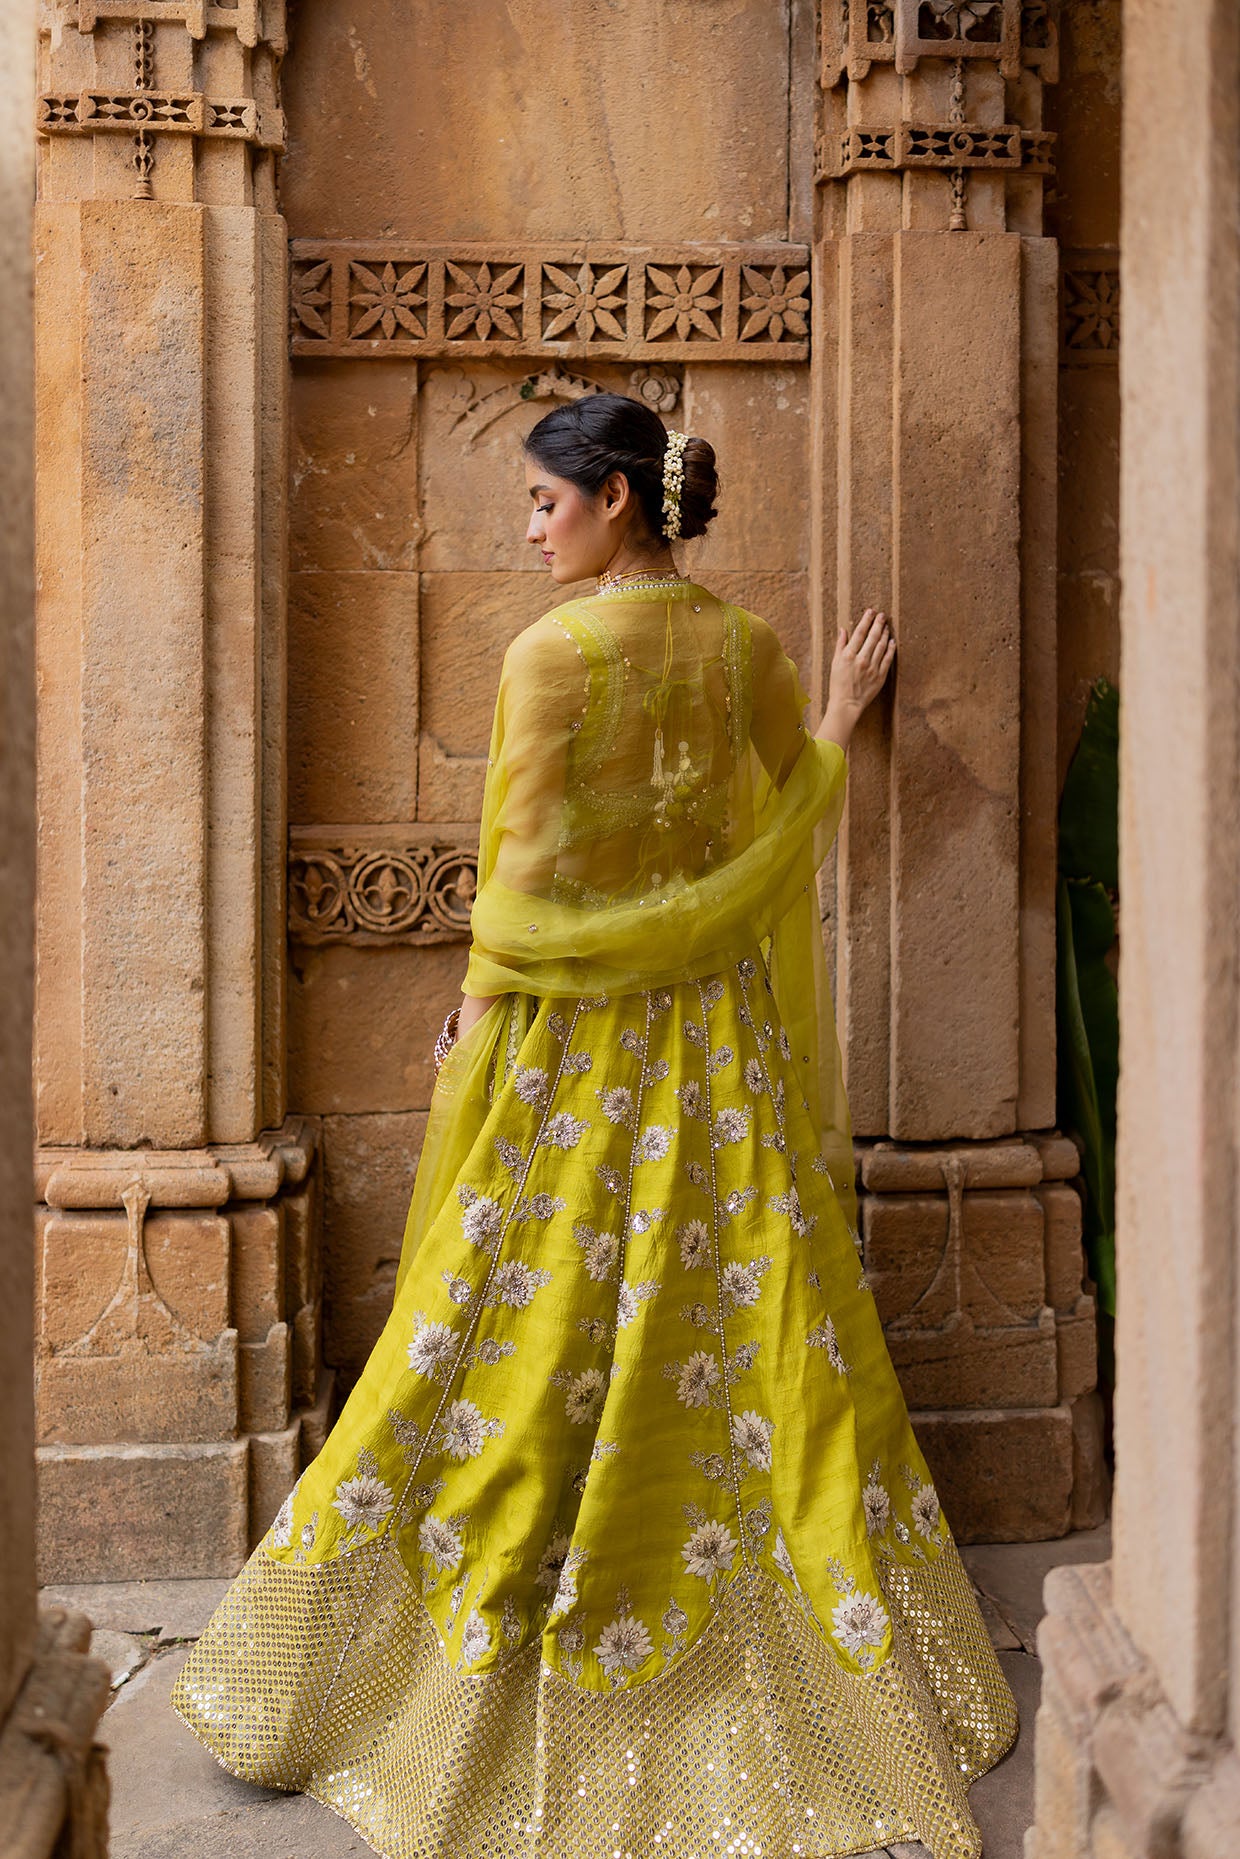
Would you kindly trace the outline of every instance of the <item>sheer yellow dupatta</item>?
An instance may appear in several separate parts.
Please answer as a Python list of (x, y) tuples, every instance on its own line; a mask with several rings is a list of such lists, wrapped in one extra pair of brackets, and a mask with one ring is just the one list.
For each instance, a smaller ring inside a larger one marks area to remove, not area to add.
[(525, 1007), (495, 1006), (448, 1061), (436, 1089), (402, 1257), (437, 1210), (486, 1117), (494, 1073), (540, 997), (630, 993), (722, 971), (749, 953), (762, 955), (837, 1195), (851, 1227), (856, 1219), (850, 1123), (822, 940), (815, 876), (839, 825), (848, 766), (840, 746), (810, 737), (803, 723), (806, 694), (770, 626), (690, 582), (673, 594), (630, 593), (566, 603), (517, 637), (505, 657), (490, 746), (466, 994), (516, 997)]

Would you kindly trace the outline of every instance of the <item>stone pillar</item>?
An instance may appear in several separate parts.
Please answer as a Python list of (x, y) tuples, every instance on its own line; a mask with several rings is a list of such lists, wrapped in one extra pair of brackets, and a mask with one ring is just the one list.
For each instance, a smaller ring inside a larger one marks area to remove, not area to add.
[(0, 1330), (0, 1547), (0, 1806), (5, 1852), (13, 1859), (49, 1859), (54, 1851), (101, 1859), (106, 1850), (107, 1779), (93, 1733), (108, 1693), (108, 1668), (85, 1654), (91, 1630), (86, 1619), (57, 1611), (36, 1615), (32, 1280), (27, 1195), (31, 1140), (30, 1085), (34, 831), (33, 281), (31, 219), (34, 179), (35, 22), (33, 0), (16, 0), (0, 13), (0, 320), (5, 332), (6, 385), (0, 401), (0, 882), (5, 904), (0, 917), (0, 1102), (0, 1297), (5, 1315)]
[(1037, 1736), (1036, 1823), (1027, 1840), (1029, 1859), (1209, 1859), (1234, 1849), (1240, 1818), (1240, 1533), (1237, 1528), (1237, 1107), (1240, 982), (1236, 901), (1240, 856), (1240, 243), (1240, 19), (1232, 0), (1130, 0), (1124, 11), (1122, 223), (1124, 342), (1120, 357), (1122, 654), (1120, 1034), (1115, 1538), (1112, 1564), (1052, 1574), (1040, 1642), (1045, 1675)]
[(304, 1411), (321, 1434), (313, 1124), (286, 1116), (283, 1079), (286, 235), (274, 198), (283, 1), (44, 0), (40, 43), (38, 260), (39, 896), (36, 1025), (38, 1385), (42, 1569), (52, 1579), (232, 1573), (300, 1468)]
[(837, 997), (861, 1172), (863, 1244), (891, 1349), (955, 1530), (980, 1540), (1051, 1537), (1096, 1516), (1097, 1412), (1084, 1398), (1095, 1385), (1093, 1302), (1083, 1290), (1076, 1150), (1055, 1133), (1056, 493), (1057, 251), (1043, 231), (1042, 196), (1055, 140), (1043, 127), (1043, 87), (1058, 76), (1055, 8), (1013, 0), (927, 6), (911, 0), (849, 6), (835, 0), (823, 7), (814, 400), (818, 415), (817, 634), (825, 662), (839, 622), (873, 603), (893, 613), (899, 648), (894, 685), (856, 734), (837, 873)]

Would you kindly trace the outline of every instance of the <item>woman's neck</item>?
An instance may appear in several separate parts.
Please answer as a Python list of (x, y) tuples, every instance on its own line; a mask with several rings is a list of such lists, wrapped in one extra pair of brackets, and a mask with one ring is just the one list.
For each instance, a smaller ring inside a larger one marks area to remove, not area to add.
[(630, 543), (625, 539), (601, 571), (606, 577), (614, 579), (632, 575), (660, 575), (670, 578), (677, 577), (679, 572), (670, 547), (666, 542), (642, 546)]

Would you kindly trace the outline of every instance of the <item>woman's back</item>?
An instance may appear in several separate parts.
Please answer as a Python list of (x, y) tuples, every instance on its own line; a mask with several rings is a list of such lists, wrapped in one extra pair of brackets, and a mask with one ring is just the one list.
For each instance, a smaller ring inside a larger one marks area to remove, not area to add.
[(553, 610), (514, 641), (505, 662), (500, 701), (505, 780), (497, 818), (494, 874), (505, 886), (557, 902), (588, 907), (653, 898), (720, 868), (751, 845), (769, 792), (782, 784), (804, 744), (803, 695), (793, 667), (767, 623), (681, 579), (573, 600)]

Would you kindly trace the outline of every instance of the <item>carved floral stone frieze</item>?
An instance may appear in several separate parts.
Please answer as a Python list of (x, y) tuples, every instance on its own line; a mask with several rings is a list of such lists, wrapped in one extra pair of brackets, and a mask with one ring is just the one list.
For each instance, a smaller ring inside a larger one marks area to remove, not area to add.
[(857, 171), (948, 170), (971, 168), (1049, 174), (1055, 138), (1053, 132), (1023, 129), (1018, 125), (924, 124), (904, 122), (886, 125), (852, 125), (844, 131), (835, 147), (826, 146), (823, 178), (840, 178)]
[(427, 944), (465, 940), (469, 932), (469, 917), (477, 882), (477, 827), (468, 825), (409, 824), (374, 827), (295, 827), (290, 834), (288, 877), (289, 936), (293, 942), (310, 945), (343, 942), (365, 945)]
[(409, 245), (403, 242), (360, 243), (297, 240), (292, 243), (292, 350), (299, 355), (534, 356), (615, 359), (667, 363), (692, 359), (802, 361), (809, 353), (810, 267), (807, 247), (788, 245), (643, 248), (628, 246)]

